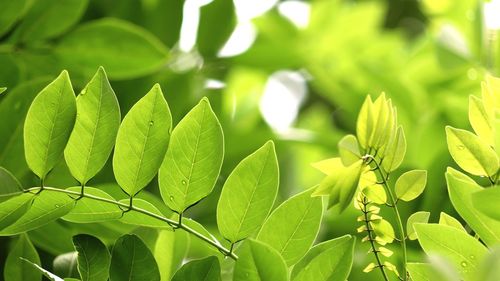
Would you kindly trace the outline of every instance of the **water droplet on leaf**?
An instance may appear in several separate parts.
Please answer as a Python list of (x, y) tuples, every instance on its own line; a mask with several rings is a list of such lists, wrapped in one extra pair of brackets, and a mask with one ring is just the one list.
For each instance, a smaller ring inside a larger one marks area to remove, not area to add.
[(186, 185), (186, 181), (184, 180), (181, 181), (182, 185)]
[(462, 150), (466, 148), (465, 147), (464, 145), (458, 145), (457, 148), (458, 150)]
[(174, 201), (174, 197), (172, 196), (171, 195), (169, 199), (171, 200), (169, 201)]
[(467, 262), (463, 261), (462, 263), (461, 261), (461, 266), (463, 267), (467, 267), (468, 263), (467, 265)]
[(151, 126), (153, 126), (154, 122), (155, 121), (150, 121), (149, 124)]
[(54, 208), (59, 208), (61, 206), (58, 204), (53, 205), (56, 207)]

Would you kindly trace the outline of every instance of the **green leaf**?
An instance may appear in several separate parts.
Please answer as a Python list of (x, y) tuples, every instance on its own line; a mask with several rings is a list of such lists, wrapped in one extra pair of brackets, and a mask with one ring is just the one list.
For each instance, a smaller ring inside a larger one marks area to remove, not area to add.
[[(61, 218), (67, 221), (78, 223), (84, 223), (99, 222), (118, 219), (122, 217), (122, 210), (117, 205), (101, 201), (86, 197), (82, 197), (76, 201), (75, 207), (67, 214)], [(99, 189), (91, 187), (85, 187), (84, 191), (86, 195), (94, 196), (110, 200), (116, 200), (111, 195)], [(82, 188), (77, 186), (68, 188), (67, 190), (75, 192), (80, 192)], [(74, 198), (79, 197), (76, 194)]]
[(485, 215), (474, 207), (471, 195), (476, 192), (484, 189), (479, 186), (471, 179), (465, 175), (451, 168), (447, 169), (446, 176), (448, 191), (452, 204), (458, 213), (465, 221), (481, 238), (489, 247), (500, 242), (500, 222), (493, 219)]
[(189, 281), (193, 280), (208, 281), (221, 281), (221, 271), (219, 261), (217, 257), (213, 256), (208, 257), (203, 259), (195, 260), (189, 262), (185, 264), (177, 271), (171, 281)]
[(391, 172), (398, 168), (401, 164), (403, 162), (406, 151), (406, 140), (403, 128), (399, 125), (395, 136), (391, 143), (388, 144), (385, 153), (385, 157), (382, 163), (383, 168), (388, 172)]
[(474, 175), (485, 176), (492, 176), (499, 170), (499, 160), (495, 152), (488, 144), (472, 133), (467, 131), (447, 126), (446, 131), (448, 147), (451, 155), (457, 164), (464, 170)]
[(40, 272), (48, 279), (52, 281), (64, 281), (63, 279), (49, 271), (43, 268), (39, 265), (29, 260), (24, 258), (20, 258), (22, 261), (23, 262), (27, 264), (32, 268), (39, 271)]
[(15, 222), (27, 212), (30, 208), (34, 198), (34, 194), (25, 193), (18, 196), (16, 196), (5, 201), (0, 203), (0, 230), (2, 230)]
[(496, 281), (500, 275), (500, 250), (497, 246), (496, 248), (492, 249), (488, 256), (481, 262), (477, 276), (475, 280), (480, 281)]
[(318, 170), (324, 174), (329, 175), (335, 172), (345, 166), (342, 161), (343, 160), (339, 157), (334, 157), (336, 158), (331, 158), (327, 159), (317, 162), (311, 164), (311, 166)]
[(393, 228), (391, 224), (387, 221), (383, 219), (381, 219), (371, 220), (370, 225), (371, 225), (374, 232), (377, 236), (378, 239), (386, 243), (392, 243), (395, 237), (394, 229)]
[(427, 170), (411, 170), (401, 175), (396, 182), (395, 186), (395, 190), (397, 198), (404, 201), (410, 201), (416, 198), (423, 192), (426, 185), (427, 179)]
[(76, 107), (75, 96), (67, 71), (63, 71), (57, 78), (40, 92), (33, 101), (28, 111), (24, 126), (24, 145), (26, 160), (30, 168), (39, 178), (44, 179), (47, 174), (55, 165), (60, 160), (74, 124), (76, 113)]
[(356, 162), (361, 158), (361, 154), (359, 150), (359, 145), (357, 140), (355, 136), (353, 135), (347, 135), (341, 139), (338, 144), (339, 153), (342, 160), (342, 163), (346, 166), (348, 166)]
[(0, 37), (4, 35), (5, 33), (9, 31), (16, 22), (22, 15), (22, 13), (26, 5), (27, 0), (12, 1), (8, 0), (1, 0), (0, 5), (3, 9), (0, 9)]
[(15, 245), (9, 253), (6, 260), (4, 270), (4, 277), (6, 281), (33, 281), (42, 280), (42, 274), (27, 263), (21, 261), (20, 258), (28, 259), (32, 261), (37, 264), (40, 264), (40, 259), (36, 250), (26, 234), (21, 234)]
[(469, 98), (469, 110), (468, 114), (470, 123), (475, 132), (481, 139), (483, 141), (492, 147), (494, 145), (493, 128), (492, 121), (492, 117), (485, 108), (482, 100), (472, 95)]
[(141, 239), (135, 235), (128, 234), (119, 238), (116, 242), (113, 248), (109, 273), (110, 281), (121, 281), (125, 280), (134, 281), (142, 281), (146, 280), (151, 281), (160, 281), (160, 276), (156, 262), (154, 257)]
[(8, 236), (17, 234), (31, 230), (42, 226), (67, 214), (74, 206), (74, 200), (66, 194), (58, 192), (53, 192), (46, 190), (39, 192), (36, 196), (31, 206), (27, 212), (14, 223), (10, 225), (1, 231), (0, 232), (0, 236)]
[(500, 198), (500, 187), (497, 186), (495, 187), (481, 190), (472, 194), (472, 201), (473, 205), (477, 210), (491, 218), (495, 220), (500, 222), (500, 212), (498, 207), (498, 203)]
[(230, 174), (223, 187), (217, 208), (217, 223), (221, 234), (228, 240), (233, 243), (248, 237), (259, 229), (269, 213), (273, 205), (277, 194), (279, 182), (279, 169), (273, 141), (268, 141), (263, 146), (240, 162)]
[(296, 281), (306, 281), (310, 280), (321, 281), (343, 281), (348, 278), (353, 262), (355, 238), (349, 235), (347, 235), (321, 243), (313, 247), (303, 259), (293, 267), (291, 280)]
[[(136, 211), (130, 211), (124, 213), (120, 220), (121, 222), (134, 225), (157, 228), (171, 228), (167, 223), (160, 220), (144, 214)], [(163, 214), (153, 205), (147, 201), (137, 198), (136, 197), (133, 201), (134, 208), (135, 207), (142, 209), (159, 216), (163, 217)], [(124, 199), (119, 201), (124, 204), (129, 204), (129, 199)]]
[(224, 144), (222, 128), (210, 105), (208, 99), (204, 98), (182, 119), (172, 132), (171, 143), (159, 171), (159, 183), (161, 195), (165, 203), (174, 211), (181, 213), (211, 193), (219, 175), (223, 159), (224, 151)]
[(374, 129), (374, 122), (375, 122), (373, 114), (373, 102), (370, 96), (367, 96), (360, 110), (357, 120), (357, 126), (356, 128), (357, 138), (361, 147), (368, 150), (368, 143)]
[(80, 234), (73, 237), (73, 242), (75, 249), (78, 253), (78, 271), (80, 274), (82, 281), (104, 281), (108, 280), (109, 274), (109, 269), (111, 261), (110, 255), (106, 246), (98, 238), (85, 234)]
[(358, 160), (357, 162), (347, 167), (341, 166), (326, 177), (319, 185), (312, 195), (313, 196), (329, 196), (329, 204), (328, 209), (335, 205), (339, 205), (340, 210), (341, 212), (347, 208), (351, 204), (357, 189), (363, 168), (363, 160)]
[(184, 259), (188, 249), (188, 245), (190, 241), (187, 232), (181, 231), (175, 231), (171, 229), (166, 230), (160, 230), (155, 244), (153, 253), (159, 269), (161, 277), (161, 280), (171, 280), (173, 274), (182, 263), (183, 259)]
[(235, 264), (234, 270), (233, 281), (284, 281), (288, 280), (288, 274), (286, 265), (283, 259), (277, 251), (265, 244), (251, 239), (245, 241), (239, 249), (238, 254), (238, 259)]
[(80, 26), (65, 36), (55, 48), (56, 53), (60, 60), (72, 71), (80, 73), (90, 76), (98, 66), (102, 65), (107, 71), (109, 76), (113, 79), (128, 79), (150, 74), (156, 71), (165, 65), (168, 59), (168, 49), (155, 37), (147, 31), (139, 27), (122, 20), (106, 18), (86, 23)]
[(458, 281), (453, 274), (454, 272), (451, 273), (447, 272), (448, 268), (446, 267), (442, 268), (443, 266), (439, 264), (436, 265), (428, 263), (407, 263), (407, 269), (413, 281), (433, 281), (437, 280), (444, 281)]
[(116, 96), (106, 76), (104, 69), (100, 67), (92, 79), (80, 93), (76, 99), (77, 111), (77, 115), (75, 124), (64, 153), (67, 165), (74, 178), (84, 185), (102, 169), (106, 162), (113, 148), (121, 119), (120, 110)]
[(216, 56), (218, 52), (229, 38), (236, 25), (236, 15), (233, 0), (215, 0), (200, 8), (200, 16), (196, 43), (199, 51), (203, 56), (210, 57)]
[(9, 171), (2, 167), (0, 167), (0, 203), (5, 201), (14, 196), (23, 193), (23, 189), (20, 183), (19, 182)]
[(8, 89), (6, 87), (0, 87), (0, 94), (2, 94)]
[(419, 242), (425, 252), (429, 255), (436, 254), (448, 260), (462, 275), (467, 280), (473, 279), (479, 262), (488, 252), (487, 248), (481, 244), (478, 240), (464, 232), (453, 227), (436, 224), (416, 224), (415, 227)]
[(365, 187), (362, 191), (365, 196), (369, 199), (369, 201), (373, 202), (377, 204), (386, 204), (387, 202), (387, 194), (383, 186), (379, 184), (372, 184), (372, 185)]
[(440, 213), (439, 221), (438, 223), (442, 225), (446, 225), (449, 226), (454, 227), (465, 232), (467, 232), (463, 226), (458, 220), (451, 216), (443, 212)]
[(310, 197), (314, 189), (310, 189), (288, 199), (272, 212), (263, 225), (257, 237), (258, 240), (276, 249), (282, 256), (289, 267), (299, 261), (307, 252), (312, 245), (318, 233), (321, 221), (323, 208), (321, 198), (317, 197)]
[(168, 105), (158, 84), (156, 84), (151, 90), (132, 107), (123, 120), (118, 132), (113, 159), (113, 168), (116, 179), (121, 188), (130, 196), (134, 196), (149, 183), (156, 174), (166, 153), (170, 136), (172, 124), (172, 118)]
[(406, 231), (408, 239), (412, 240), (416, 240), (417, 236), (414, 228), (414, 224), (419, 223), (425, 223), (429, 222), (430, 212), (422, 211), (418, 211), (413, 214), (408, 218), (406, 226)]
[(77, 23), (85, 11), (88, 0), (69, 0), (61, 2), (57, 0), (38, 0), (33, 2), (30, 8), (17, 29), (16, 30), (19, 34), (20, 38), (22, 42), (32, 42), (56, 37), (64, 33), (75, 24)]

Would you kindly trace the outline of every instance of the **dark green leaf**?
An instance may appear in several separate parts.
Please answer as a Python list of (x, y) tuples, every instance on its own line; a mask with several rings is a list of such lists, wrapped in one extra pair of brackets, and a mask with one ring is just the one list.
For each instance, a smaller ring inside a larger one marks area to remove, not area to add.
[(110, 281), (121, 281), (125, 280), (134, 281), (142, 281), (146, 280), (151, 281), (160, 281), (160, 276), (156, 262), (153, 256), (147, 247), (141, 239), (134, 235), (124, 235), (117, 240), (113, 248), (111, 260), (111, 264), (109, 273)]
[(24, 125), (24, 145), (26, 160), (30, 168), (38, 177), (43, 179), (59, 160), (62, 155), (75, 121), (76, 113), (76, 108), (75, 95), (67, 72), (63, 71), (57, 78), (40, 92), (33, 101), (28, 111)]
[(0, 230), (2, 230), (15, 222), (27, 212), (31, 206), (35, 195), (26, 193), (12, 198), (8, 200), (0, 203)]
[(80, 274), (82, 281), (104, 281), (108, 280), (109, 274), (109, 268), (111, 261), (110, 255), (106, 247), (98, 238), (85, 234), (81, 234), (73, 237), (73, 243), (78, 254), (78, 271)]
[(148, 32), (141, 28), (124, 21), (108, 18), (87, 23), (78, 27), (63, 38), (56, 48), (56, 53), (63, 63), (72, 71), (87, 75), (91, 75), (101, 64), (108, 72), (109, 76), (113, 79), (128, 79), (146, 75), (154, 72), (166, 64), (168, 57), (168, 50), (160, 41)]
[(40, 259), (36, 250), (33, 245), (28, 238), (26, 234), (21, 234), (15, 245), (9, 253), (6, 260), (5, 264), (4, 275), (5, 281), (33, 281), (42, 280), (42, 274), (27, 263), (21, 261), (20, 258), (24, 258), (32, 261), (37, 264), (40, 264)]
[(21, 194), (23, 192), (23, 188), (19, 182), (9, 171), (2, 167), (0, 167), (0, 203), (12, 197), (13, 196)]
[(0, 7), (3, 7), (0, 10), (0, 36), (6, 33), (15, 23), (22, 15), (22, 13), (26, 5), (27, 0), (12, 1), (10, 0), (0, 0)]
[(39, 265), (36, 263), (30, 261), (30, 260), (23, 258), (21, 258), (22, 262), (23, 262), (31, 266), (31, 268), (32, 268), (39, 271), (40, 272), (48, 279), (52, 281), (63, 281), (63, 279), (49, 271), (43, 268)]

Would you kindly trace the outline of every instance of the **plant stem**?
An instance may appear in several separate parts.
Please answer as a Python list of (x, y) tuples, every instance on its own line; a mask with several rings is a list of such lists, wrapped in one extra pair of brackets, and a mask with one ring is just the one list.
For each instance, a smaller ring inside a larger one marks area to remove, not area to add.
[(384, 171), (380, 165), (373, 156), (369, 155), (364, 156), (371, 159), (372, 159), (376, 166), (376, 170), (378, 170), (379, 174), (382, 179), (382, 184), (388, 195), (390, 202), (391, 206), (390, 206), (393, 210), (396, 218), (396, 222), (398, 227), (398, 231), (400, 235), (400, 239), (399, 239), (402, 250), (403, 262), (403, 280), (407, 280), (407, 257), (406, 240), (402, 220), (398, 209), (396, 203), (397, 203), (394, 195), (392, 191), (389, 187), (387, 182), (388, 174)]
[[(226, 256), (236, 260), (239, 258), (230, 250), (221, 245), (220, 242), (207, 237), (186, 225), (171, 219), (165, 217), (131, 205), (114, 200), (109, 199), (84, 193), (83, 197), (90, 199), (108, 203), (116, 205), (120, 207), (126, 208), (130, 208), (129, 211), (134, 211), (151, 217), (167, 223), (169, 225), (174, 228), (179, 228), (195, 236), (214, 247)], [(43, 191), (44, 190), (63, 193), (70, 195), (81, 196), (83, 193), (68, 190), (50, 187), (44, 187)], [(38, 191), (39, 187), (32, 187), (34, 188), (27, 189), (26, 192), (34, 191)]]
[(372, 235), (373, 230), (370, 228), (368, 215), (369, 213), (367, 209), (368, 202), (367, 202), (365, 197), (363, 197), (363, 201), (361, 203), (363, 204), (363, 208), (362, 213), (363, 211), (365, 225), (367, 229), (368, 237), (371, 247), (372, 250), (376, 259), (378, 267), (379, 267), (385, 281), (389, 281), (389, 279), (386, 272), (385, 271), (384, 266), (381, 262), (380, 258), (378, 254), (378, 250), (376, 249)]

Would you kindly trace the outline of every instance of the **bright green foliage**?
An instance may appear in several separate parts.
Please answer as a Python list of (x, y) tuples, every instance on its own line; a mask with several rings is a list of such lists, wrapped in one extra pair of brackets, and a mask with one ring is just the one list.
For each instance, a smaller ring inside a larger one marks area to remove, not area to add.
[(210, 105), (208, 99), (204, 98), (187, 114), (175, 128), (172, 133), (171, 142), (168, 150), (159, 172), (159, 182), (161, 194), (164, 201), (171, 209), (179, 213), (183, 212), (188, 208), (210, 194), (219, 175), (222, 163), (224, 152), (224, 144), (222, 128)]
[(180, 231), (174, 231), (169, 229), (167, 230), (161, 230), (158, 232), (158, 236), (155, 242), (153, 253), (160, 272), (161, 280), (170, 280), (174, 274), (175, 271), (182, 262), (188, 249), (189, 237), (187, 233)]
[(367, 186), (362, 190), (362, 191), (365, 196), (372, 202), (378, 204), (386, 204), (387, 202), (387, 194), (384, 188), (384, 187), (379, 184), (375, 184)]
[(52, 38), (57, 36), (63, 33), (73, 26), (78, 21), (85, 11), (88, 0), (70, 0), (62, 2), (55, 0), (38, 0), (33, 3), (28, 12), (24, 17), (20, 25), (16, 30), (21, 42), (28, 42)]
[(193, 280), (208, 281), (220, 281), (221, 279), (220, 270), (221, 272), (219, 261), (216, 256), (210, 256), (203, 259), (190, 261), (182, 266), (175, 274), (172, 279), (172, 281), (189, 281)]
[(135, 235), (128, 234), (119, 238), (115, 243), (112, 252), (111, 262), (109, 274), (109, 281), (121, 281), (125, 280), (134, 281), (141, 281), (145, 280), (158, 281), (160, 280), (160, 276), (156, 262), (152, 254), (142, 240)]
[(468, 280), (474, 278), (479, 262), (488, 252), (487, 248), (482, 244), (471, 236), (464, 232), (453, 227), (436, 224), (416, 224), (415, 227), (420, 245), (427, 254), (436, 254), (445, 258), (461, 273), (462, 277)]
[[(75, 207), (67, 214), (62, 219), (72, 222), (81, 223), (86, 223), (106, 221), (120, 218), (122, 215), (122, 210), (116, 205), (100, 201), (93, 200), (87, 197), (83, 197), (77, 200)], [(110, 200), (114, 200), (114, 198), (102, 190), (91, 187), (85, 187), (85, 194)], [(81, 187), (69, 187), (67, 190), (75, 192), (80, 192)], [(75, 199), (79, 195), (74, 195)]]
[(465, 232), (467, 232), (461, 223), (455, 218), (443, 212), (440, 213), (439, 222), (437, 222), (441, 225), (445, 225), (449, 226), (454, 227)]
[(431, 281), (435, 280), (446, 281), (458, 281), (457, 276), (449, 276), (454, 274), (449, 272), (443, 270), (439, 270), (439, 268), (430, 263), (408, 263), (408, 270), (413, 281)]
[(250, 239), (245, 241), (238, 252), (239, 259), (236, 262), (234, 269), (233, 281), (284, 281), (288, 280), (288, 274), (285, 262), (278, 252), (264, 243)]
[(495, 151), (477, 136), (470, 132), (463, 130), (453, 128), (447, 125), (446, 129), (448, 148), (453, 158), (462, 169), (472, 174), (482, 176), (493, 176), (499, 170), (499, 160)]
[(414, 228), (414, 224), (419, 223), (427, 223), (429, 219), (430, 215), (430, 212), (422, 211), (418, 211), (410, 216), (407, 221), (406, 228), (407, 235), (408, 239), (412, 240), (416, 240), (417, 238), (416, 233)]
[(293, 281), (305, 281), (309, 280), (322, 281), (343, 281), (347, 279), (353, 263), (354, 248), (355, 242), (355, 238), (348, 235), (341, 237), (321, 243), (313, 247), (303, 259), (293, 267), (291, 279)]
[(27, 259), (37, 264), (40, 264), (40, 259), (36, 250), (26, 234), (21, 234), (18, 239), (11, 251), (10, 251), (5, 264), (4, 275), (4, 281), (37, 281), (42, 280), (42, 274), (27, 263), (21, 261), (20, 258)]
[(22, 233), (42, 226), (68, 213), (74, 206), (75, 202), (66, 194), (54, 192), (42, 192), (37, 195), (28, 211), (14, 223), (10, 225), (1, 231), (0, 230), (0, 235), (4, 236)]
[(313, 243), (318, 233), (321, 221), (323, 207), (321, 198), (315, 197), (311, 198), (313, 188), (292, 197), (284, 202), (276, 209), (272, 212), (263, 225), (257, 237), (258, 240), (276, 249), (282, 256), (288, 266), (291, 266), (300, 260), (307, 252)]
[(395, 187), (395, 192), (398, 199), (405, 201), (410, 201), (418, 197), (423, 191), (425, 187), (427, 180), (427, 171), (423, 170), (413, 170), (407, 172), (400, 176), (396, 182)]
[(491, 113), (487, 112), (485, 107), (482, 102), (482, 100), (476, 97), (471, 95), (469, 98), (469, 120), (472, 127), (477, 135), (490, 146), (494, 146), (494, 140), (492, 118)]
[(354, 135), (346, 135), (340, 140), (338, 144), (339, 152), (342, 162), (345, 166), (348, 166), (356, 162), (361, 158), (358, 141)]
[(371, 220), (370, 224), (372, 227), (374, 232), (377, 236), (380, 242), (381, 241), (382, 241), (386, 243), (391, 243), (394, 241), (395, 235), (394, 230), (392, 226), (387, 220), (381, 219), (373, 219), (372, 217), (372, 222)]
[(483, 188), (478, 185), (471, 179), (465, 175), (449, 167), (446, 176), (449, 196), (452, 203), (458, 213), (465, 221), (479, 236), (488, 246), (492, 246), (496, 244), (500, 241), (500, 222), (489, 217), (478, 210), (474, 207), (471, 195), (476, 192), (483, 190)]
[(215, 0), (200, 8), (200, 23), (197, 35), (197, 42), (198, 50), (203, 56), (210, 57), (216, 56), (219, 50), (220, 50), (231, 34), (236, 25), (236, 16), (234, 4), (232, 0)]
[(218, 204), (217, 209), (217, 222), (219, 230), (224, 237), (231, 242), (234, 243), (248, 237), (259, 229), (269, 213), (273, 205), (277, 194), (279, 182), (279, 173), (277, 159), (273, 142), (269, 141), (256, 151), (241, 161), (232, 172), (224, 184)]
[(400, 125), (395, 133), (395, 137), (392, 142), (387, 145), (385, 161), (382, 162), (382, 165), (387, 172), (392, 172), (400, 166), (403, 161), (406, 151), (406, 138), (403, 129)]
[(73, 237), (73, 243), (78, 254), (78, 271), (82, 281), (104, 281), (108, 280), (109, 274), (109, 269), (111, 258), (106, 246), (97, 238), (86, 234), (80, 234)]
[(26, 263), (28, 265), (33, 269), (36, 270), (41, 273), (45, 277), (49, 280), (54, 281), (64, 281), (64, 280), (53, 273), (43, 268), (39, 265), (29, 260), (24, 258), (20, 258), (22, 262)]
[(358, 186), (358, 182), (362, 172), (362, 161), (359, 160), (347, 167), (340, 165), (337, 169), (332, 171), (320, 184), (313, 194), (313, 196), (329, 196), (329, 208), (338, 204), (341, 211), (345, 210), (351, 203)]
[(109, 18), (95, 21), (82, 25), (65, 36), (56, 48), (56, 53), (63, 63), (72, 71), (88, 74), (93, 72), (100, 64), (107, 70), (110, 76), (115, 79), (125, 79), (144, 75), (152, 73), (165, 64), (168, 58), (168, 50), (162, 43), (148, 32), (141, 28), (121, 20)]
[(119, 106), (114, 92), (106, 76), (104, 69), (100, 67), (92, 79), (80, 93), (76, 99), (77, 109), (77, 115), (75, 124), (64, 152), (66, 162), (74, 178), (84, 185), (90, 179), (100, 171), (108, 159), (114, 144), (120, 123), (121, 119)]
[(12, 197), (13, 196), (18, 195), (23, 192), (22, 186), (19, 182), (9, 171), (2, 167), (0, 167), (0, 202), (2, 202)]
[(76, 116), (76, 108), (75, 95), (67, 72), (63, 71), (57, 78), (40, 92), (33, 101), (28, 111), (24, 126), (24, 145), (26, 160), (30, 168), (39, 178), (44, 179), (47, 174), (55, 165), (62, 155), (74, 124)]
[(500, 221), (500, 211), (498, 207), (498, 203), (500, 199), (500, 187), (495, 187), (493, 188), (485, 189), (472, 194), (472, 198), (473, 206), (484, 214), (491, 218), (495, 219), (496, 221)]
[(160, 166), (167, 149), (171, 131), (172, 121), (170, 111), (159, 85), (157, 83), (147, 94), (132, 107), (123, 120), (118, 132), (113, 160), (113, 170), (117, 181), (121, 188), (130, 196), (134, 196), (149, 183), (156, 174)]
[(34, 195), (25, 193), (10, 199), (1, 203), (0, 204), (0, 230), (2, 230), (6, 227), (14, 223), (27, 212), (30, 208), (34, 198)]

